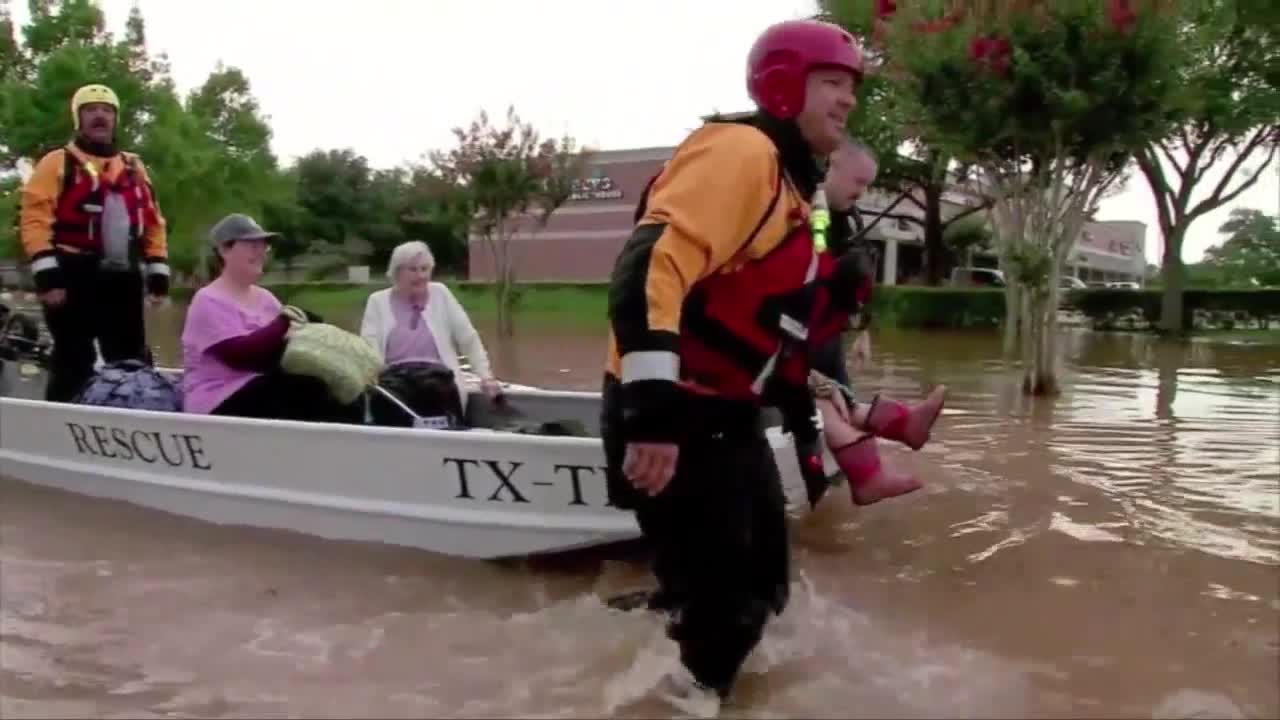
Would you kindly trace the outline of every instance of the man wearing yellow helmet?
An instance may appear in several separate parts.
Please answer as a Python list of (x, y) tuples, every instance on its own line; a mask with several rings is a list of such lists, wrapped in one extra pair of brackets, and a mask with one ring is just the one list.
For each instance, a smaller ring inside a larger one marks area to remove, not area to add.
[(76, 135), (70, 143), (43, 156), (21, 193), (20, 236), (55, 345), (46, 400), (70, 401), (93, 373), (95, 339), (105, 362), (147, 358), (143, 312), (144, 294), (158, 301), (169, 291), (166, 224), (156, 202), (152, 184), (139, 157), (116, 147), (116, 129), (120, 104), (114, 90), (96, 83), (79, 88), (70, 102)]

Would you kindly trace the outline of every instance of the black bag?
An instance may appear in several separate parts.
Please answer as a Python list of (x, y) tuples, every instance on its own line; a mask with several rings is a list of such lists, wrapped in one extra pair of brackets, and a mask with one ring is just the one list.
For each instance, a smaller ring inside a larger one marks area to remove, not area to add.
[(499, 429), (520, 434), (571, 437), (591, 437), (582, 423), (576, 420), (552, 420), (543, 422), (531, 421), (517, 421)]
[(556, 419), (542, 421), (528, 417), (524, 411), (512, 404), (509, 397), (504, 394), (492, 399), (479, 394), (468, 401), (468, 426), (475, 428), (482, 428), (525, 435), (589, 437), (591, 436), (581, 421), (570, 419)]
[(25, 314), (11, 309), (6, 305), (0, 302), (0, 361), (6, 360), (15, 361), (21, 358), (33, 359), (39, 362), (46, 361), (49, 349), (41, 344), (38, 322)]
[[(393, 395), (420, 417), (429, 420), (442, 420), (446, 429), (460, 429), (465, 427), (461, 397), (451, 370), (435, 363), (412, 362), (397, 364), (383, 370), (378, 379), (378, 386)], [(415, 419), (377, 390), (369, 392), (371, 417), (373, 425), (395, 427), (413, 427)]]

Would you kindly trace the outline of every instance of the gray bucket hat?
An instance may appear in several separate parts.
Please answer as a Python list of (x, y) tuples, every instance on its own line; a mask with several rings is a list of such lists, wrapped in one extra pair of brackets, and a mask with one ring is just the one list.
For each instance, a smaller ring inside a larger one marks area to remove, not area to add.
[(209, 232), (209, 241), (216, 247), (235, 240), (265, 240), (269, 242), (279, 238), (281, 234), (264, 230), (253, 218), (243, 214), (233, 213), (220, 220)]

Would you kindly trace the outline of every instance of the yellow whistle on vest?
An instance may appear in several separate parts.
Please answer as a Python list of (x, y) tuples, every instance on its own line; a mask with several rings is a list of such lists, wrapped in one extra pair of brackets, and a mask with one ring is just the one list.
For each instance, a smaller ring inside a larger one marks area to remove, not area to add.
[(829, 208), (824, 190), (820, 188), (816, 192), (812, 201), (810, 218), (814, 247), (819, 252), (824, 252), (827, 248), (827, 231), (831, 221)]

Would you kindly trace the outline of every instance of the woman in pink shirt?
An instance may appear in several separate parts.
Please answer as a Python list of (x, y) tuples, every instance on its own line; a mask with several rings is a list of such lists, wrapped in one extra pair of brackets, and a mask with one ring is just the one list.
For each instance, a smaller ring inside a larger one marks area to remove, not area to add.
[(216, 264), (221, 266), (217, 278), (195, 293), (187, 312), (182, 336), (184, 408), (186, 412), (261, 418), (360, 423), (363, 419), (363, 405), (358, 402), (348, 406), (337, 403), (320, 380), (283, 372), (279, 365), (290, 323), (280, 302), (271, 292), (256, 284), (263, 274), (269, 242), (280, 235), (263, 230), (251, 217), (234, 213), (221, 220), (210, 232)]

